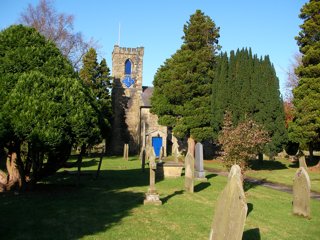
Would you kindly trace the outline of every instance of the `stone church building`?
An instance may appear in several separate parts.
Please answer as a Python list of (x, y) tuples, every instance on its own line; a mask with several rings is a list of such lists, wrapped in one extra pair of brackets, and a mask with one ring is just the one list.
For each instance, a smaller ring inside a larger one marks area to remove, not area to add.
[(151, 104), (150, 98), (153, 92), (153, 87), (143, 86), (143, 63), (144, 47), (130, 48), (120, 47), (115, 44), (112, 54), (112, 73), (113, 79), (112, 101), (114, 114), (112, 128), (111, 152), (118, 155), (123, 153), (123, 148), (125, 143), (129, 143), (129, 148), (130, 154), (139, 154), (143, 146), (149, 145), (153, 147), (157, 156), (159, 156), (161, 145), (163, 148), (165, 157), (167, 152), (167, 145), (168, 131), (166, 126), (162, 126), (158, 124), (158, 117), (150, 112)]

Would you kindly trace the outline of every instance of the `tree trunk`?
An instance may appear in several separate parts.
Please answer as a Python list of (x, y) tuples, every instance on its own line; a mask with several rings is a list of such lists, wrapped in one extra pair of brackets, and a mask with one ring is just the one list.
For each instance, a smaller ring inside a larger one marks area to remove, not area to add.
[(86, 146), (84, 143), (81, 147), (80, 153), (78, 157), (77, 164), (78, 162), (78, 184), (80, 183), (81, 167), (82, 163), (83, 153), (84, 155), (86, 150)]
[(195, 140), (191, 137), (189, 137), (188, 140), (188, 151), (194, 158), (195, 150)]
[(309, 162), (311, 159), (312, 161), (314, 157), (313, 152), (314, 148), (313, 147), (313, 143), (309, 143), (309, 147), (308, 145), (309, 149)]
[(9, 191), (13, 189), (20, 190), (25, 186), (25, 182), (23, 168), (23, 164), (21, 160), (20, 153), (20, 144), (18, 143), (12, 143), (9, 147), (9, 153), (8, 151), (7, 161), (6, 165), (7, 165), (8, 176), (8, 180), (6, 186), (6, 190)]

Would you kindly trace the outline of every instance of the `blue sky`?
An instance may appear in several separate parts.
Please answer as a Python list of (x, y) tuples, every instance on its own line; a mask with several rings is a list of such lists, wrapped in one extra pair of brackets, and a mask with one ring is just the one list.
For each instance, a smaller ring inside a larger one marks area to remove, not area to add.
[[(143, 85), (152, 85), (153, 78), (159, 66), (177, 50), (182, 45), (183, 26), (197, 9), (201, 10), (213, 20), (220, 29), (219, 43), (222, 47), (222, 51), (236, 50), (238, 48), (251, 47), (253, 53), (259, 56), (269, 55), (279, 77), (281, 93), (284, 93), (284, 86), (286, 79), (286, 72), (293, 58), (294, 54), (298, 52), (298, 47), (294, 38), (299, 33), (299, 26), (302, 22), (298, 17), (301, 8), (308, 0), (181, 0), (160, 0), (156, 1), (148, 0), (115, 0), (93, 0), (89, 1), (81, 0), (55, 0), (54, 5), (59, 13), (65, 13), (74, 15), (75, 19), (74, 23), (76, 31), (82, 32), (86, 39), (94, 38), (98, 42), (101, 48), (99, 49), (100, 57), (105, 57), (111, 69), (111, 57), (113, 46), (118, 43), (119, 22), (121, 27), (120, 47), (134, 47), (143, 46), (145, 49), (143, 75)], [(17, 22), (22, 11), (26, 9), (29, 3), (35, 5), (39, 0), (0, 0), (0, 26), (1, 30)]]

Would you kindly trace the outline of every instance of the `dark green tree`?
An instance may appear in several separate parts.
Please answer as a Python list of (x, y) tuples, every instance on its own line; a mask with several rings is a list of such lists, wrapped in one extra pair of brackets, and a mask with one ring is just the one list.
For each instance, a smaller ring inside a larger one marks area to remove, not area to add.
[(246, 119), (251, 118), (264, 127), (269, 133), (271, 140), (265, 147), (264, 152), (272, 157), (276, 153), (282, 150), (282, 146), (286, 139), (285, 119), (284, 115), (283, 104), (279, 90), (279, 82), (273, 66), (270, 61), (268, 56), (259, 59), (256, 55), (252, 55), (251, 49), (242, 49), (235, 52), (231, 50), (229, 59), (224, 53), (218, 62), (215, 78), (212, 87), (212, 125), (214, 132), (214, 136), (216, 140), (218, 135), (222, 128), (224, 112), (229, 111), (232, 113), (232, 121), (235, 126)]
[[(9, 190), (15, 186), (20, 187), (24, 186), (27, 182), (34, 183), (47, 176), (52, 174), (65, 165), (70, 155), (71, 147), (85, 144), (93, 144), (101, 139), (97, 115), (94, 104), (94, 98), (86, 89), (76, 75), (70, 62), (62, 56), (59, 50), (53, 43), (48, 41), (33, 28), (18, 25), (10, 27), (0, 32), (0, 147), (7, 151), (7, 173), (1, 172), (2, 177), (7, 175), (6, 179), (1, 178), (0, 185), (0, 190)], [(22, 147), (26, 153), (22, 154)]]
[(191, 140), (201, 141), (212, 138), (212, 129), (210, 126), (210, 118), (211, 112), (210, 108), (211, 94), (211, 86), (214, 75), (214, 69), (216, 54), (218, 47), (219, 28), (216, 27), (214, 22), (198, 9), (190, 18), (190, 19), (184, 26), (184, 35), (182, 38), (184, 42), (179, 50), (158, 69), (154, 79), (154, 92), (152, 98), (152, 112), (158, 115), (160, 124), (172, 127), (174, 135), (180, 138), (188, 137)]
[(110, 122), (112, 114), (111, 97), (110, 93), (111, 85), (111, 81), (110, 70), (108, 67), (105, 59), (101, 60), (100, 64), (98, 63), (97, 58), (97, 54), (94, 48), (90, 48), (86, 55), (83, 58), (83, 66), (79, 73), (80, 77), (83, 81), (85, 86), (89, 88), (95, 98), (96, 103), (98, 108), (99, 117), (99, 121), (102, 131), (103, 137), (107, 140), (110, 135), (109, 133), (110, 127)]
[(300, 26), (301, 30), (296, 38), (302, 57), (302, 64), (297, 67), (295, 71), (299, 79), (297, 87), (293, 91), (293, 103), (295, 108), (293, 121), (289, 126), (289, 134), (290, 140), (301, 144), (302, 147), (308, 147), (312, 157), (313, 145), (320, 143), (320, 60), (320, 2), (317, 0), (311, 0), (301, 8), (301, 12), (299, 16), (304, 22)]

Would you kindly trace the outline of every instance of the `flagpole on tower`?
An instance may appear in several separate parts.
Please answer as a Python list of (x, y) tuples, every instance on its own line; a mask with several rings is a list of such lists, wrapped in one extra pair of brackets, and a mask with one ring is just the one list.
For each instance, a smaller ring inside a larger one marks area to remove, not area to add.
[(121, 29), (121, 25), (119, 21), (118, 37), (118, 46), (120, 46), (120, 37)]

